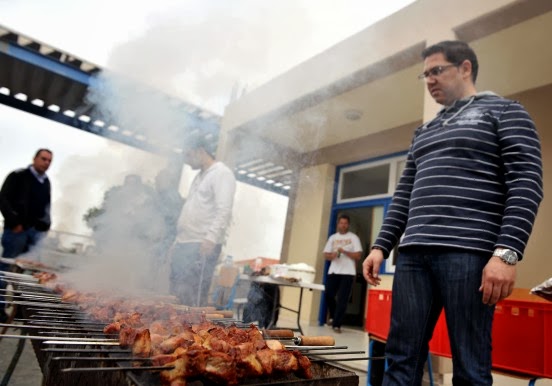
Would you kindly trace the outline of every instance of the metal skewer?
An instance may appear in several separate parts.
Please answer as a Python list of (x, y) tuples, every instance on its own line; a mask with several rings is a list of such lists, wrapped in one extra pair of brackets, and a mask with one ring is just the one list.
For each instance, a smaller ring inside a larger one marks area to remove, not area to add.
[(30, 300), (46, 301), (50, 301), (55, 303), (59, 303), (62, 301), (58, 298), (55, 298), (46, 296), (32, 295), (33, 296), (27, 295), (9, 295), (7, 296), (11, 299)]
[(120, 366), (122, 367), (107, 367), (85, 368), (65, 368), (60, 370), (63, 372), (92, 372), (113, 371), (160, 371), (171, 370), (175, 368), (174, 366), (144, 366), (138, 367), (124, 366), (126, 367)]
[(38, 282), (38, 278), (35, 278), (34, 276), (26, 274), (17, 273), (9, 271), (0, 270), (0, 276), (11, 277), (17, 279)]
[[(93, 339), (89, 340), (77, 338), (67, 338), (64, 340), (45, 340), (42, 344), (53, 345), (58, 345), (62, 344), (67, 345), (91, 345), (112, 346), (120, 346), (119, 340), (107, 339)], [(45, 338), (52, 339), (60, 339), (57, 337), (39, 337), (43, 339)]]
[(343, 355), (360, 354), (364, 354), (367, 352), (365, 351), (360, 350), (358, 351), (349, 351), (331, 352), (333, 351), (314, 353), (303, 353), (303, 355), (311, 357), (316, 357), (328, 355)]
[[(82, 328), (72, 327), (53, 326), (43, 325), (30, 325), (10, 324), (0, 323), (0, 327), (7, 327), (17, 329), (29, 329), (52, 330), (75, 331), (80, 331), (80, 333), (88, 333), (89, 331)], [(91, 332), (100, 332), (100, 330), (95, 330)]]
[[(106, 339), (98, 338), (79, 338), (51, 336), (22, 335), (0, 334), (0, 338), (24, 339), (37, 340), (44, 340), (46, 344), (98, 344), (115, 345), (119, 345), (119, 341), (114, 339), (104, 338)], [(64, 339), (55, 341), (51, 339)]]
[[(84, 328), (101, 327), (101, 332), (106, 325), (105, 323), (101, 323), (78, 321), (63, 320), (51, 319), (14, 319), (14, 322), (21, 322), (26, 324), (50, 326), (63, 326), (72, 327), (79, 328), (77, 327)], [(95, 329), (99, 331), (100, 329)]]
[[(85, 357), (75, 356), (67, 357), (61, 356), (59, 357), (53, 357), (52, 360), (55, 361), (114, 361), (118, 362), (139, 361), (151, 361), (154, 359), (150, 357), (146, 358), (138, 357)], [(108, 351), (104, 353), (109, 353)]]
[(113, 354), (111, 353), (118, 354), (122, 353), (127, 354), (131, 353), (131, 349), (122, 349), (118, 350), (110, 347), (109, 349), (103, 348), (96, 349), (90, 348), (44, 348), (40, 351), (48, 352), (52, 352), (75, 353), (96, 353)]
[[(93, 357), (71, 356), (60, 356), (58, 357), (53, 357), (52, 360), (59, 361), (150, 361), (154, 359), (151, 357), (144, 358), (142, 357)], [(365, 354), (365, 351), (346, 351), (348, 352), (332, 353), (325, 353), (321, 355), (339, 355), (341, 354), (346, 355), (361, 354)], [(322, 361), (326, 360), (333, 361), (339, 361), (342, 359), (334, 358), (326, 359), (312, 356), (308, 356), (311, 361)], [(108, 354), (112, 354), (114, 352), (106, 351), (101, 351), (90, 351), (93, 352), (100, 352)], [(377, 359), (384, 358), (386, 357), (367, 357), (370, 359)], [(67, 349), (55, 349), (59, 352), (62, 352)], [(43, 349), (43, 351), (53, 351), (53, 349)], [(347, 358), (344, 360), (353, 360)], [(119, 353), (125, 353), (124, 351)], [(75, 351), (78, 352), (83, 352), (81, 351)]]
[[(110, 337), (113, 339), (118, 338), (119, 334), (107, 334), (99, 331), (91, 332), (84, 330), (79, 331), (81, 332), (56, 332), (57, 335), (58, 333), (58, 337), (63, 339), (67, 336), (73, 336), (78, 337), (76, 336), (91, 337), (97, 336), (102, 337)], [(41, 334), (50, 334), (53, 332), (51, 331), (42, 331), (38, 333)]]
[(25, 291), (18, 289), (11, 289), (13, 290), (5, 289), (0, 289), (0, 292), (11, 293), (15, 292), (19, 294), (36, 295), (47, 295), (53, 297), (55, 297), (61, 299), (61, 296), (53, 292), (49, 291)]
[(75, 320), (78, 319), (83, 319), (90, 320), (88, 316), (81, 312), (76, 311), (74, 312), (62, 312), (56, 313), (58, 312), (43, 311), (41, 309), (29, 308), (29, 310), (41, 310), (33, 313), (32, 317), (42, 317), (46, 318), (65, 319)]
[(314, 359), (310, 359), (311, 362), (337, 362), (348, 361), (379, 360), (383, 360), (387, 358), (384, 356), (379, 356), (377, 357), (360, 357), (342, 358), (328, 359), (320, 358)]
[(53, 311), (50, 309), (39, 308), (33, 307), (29, 307), (28, 310), (31, 311), (35, 311), (32, 315), (43, 315), (51, 317), (54, 316), (61, 316), (67, 318), (83, 317), (87, 315), (83, 311), (76, 309), (73, 310), (69, 309), (65, 311)]
[(46, 308), (55, 309), (59, 308), (60, 309), (64, 309), (66, 310), (71, 309), (75, 309), (74, 305), (58, 303), (45, 303), (37, 302), (15, 301), (8, 301), (2, 300), (0, 303), (5, 304), (12, 304), (28, 306), (38, 306)]
[(10, 278), (6, 277), (5, 276), (2, 280), (9, 283), (13, 285), (20, 285), (24, 287), (28, 287), (39, 288), (47, 291), (47, 287), (37, 282), (25, 282), (14, 280)]

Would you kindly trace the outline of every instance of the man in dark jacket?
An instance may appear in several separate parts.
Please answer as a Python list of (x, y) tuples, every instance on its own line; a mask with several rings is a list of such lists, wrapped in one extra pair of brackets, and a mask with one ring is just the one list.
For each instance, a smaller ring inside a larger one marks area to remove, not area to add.
[[(50, 183), (46, 173), (51, 163), (53, 154), (49, 149), (39, 149), (36, 153), (32, 164), (27, 168), (14, 171), (10, 173), (4, 182), (0, 192), (0, 209), (4, 219), (4, 230), (2, 236), (2, 258), (14, 258), (26, 252), (40, 240), (49, 229), (51, 224), (50, 215), (51, 190)], [(0, 305), (0, 320), (7, 320), (4, 307)], [(0, 263), (0, 271), (9, 269), (8, 264)], [(0, 280), (0, 289), (6, 289), (6, 283)], [(0, 292), (0, 300), (4, 299)]]

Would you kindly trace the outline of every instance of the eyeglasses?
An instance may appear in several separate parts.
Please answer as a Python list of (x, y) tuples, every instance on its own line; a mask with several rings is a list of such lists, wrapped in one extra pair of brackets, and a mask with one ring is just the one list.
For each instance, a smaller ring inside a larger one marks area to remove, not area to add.
[(432, 77), (436, 77), (443, 73), (447, 68), (454, 67), (458, 67), (458, 65), (456, 64), (450, 64), (446, 65), (442, 65), (433, 67), (419, 75), (418, 74), (418, 79), (423, 80), (431, 76)]

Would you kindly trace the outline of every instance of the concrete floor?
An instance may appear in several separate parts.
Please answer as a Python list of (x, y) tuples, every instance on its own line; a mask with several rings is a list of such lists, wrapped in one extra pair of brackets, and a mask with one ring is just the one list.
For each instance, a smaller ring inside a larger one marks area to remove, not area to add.
[[(29, 340), (26, 340), (23, 351), (9, 382), (8, 385), (13, 386), (39, 386), (42, 382), (42, 374), (31, 344)], [(18, 339), (9, 339), (3, 338), (0, 342), (0, 376), (5, 377), (12, 358), (17, 349), (17, 346), (20, 340)], [(5, 333), (10, 334), (18, 334), (21, 333), (17, 330), (10, 329)]]

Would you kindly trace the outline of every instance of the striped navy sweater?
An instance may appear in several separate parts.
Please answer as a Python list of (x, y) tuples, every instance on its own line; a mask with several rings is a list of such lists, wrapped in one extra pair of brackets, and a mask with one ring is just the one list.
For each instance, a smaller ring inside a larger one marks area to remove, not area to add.
[(453, 105), (440, 111), (436, 117), (416, 130), (407, 158), (405, 169), (399, 182), (377, 240), (373, 245), (382, 248), (387, 257), (404, 233), (400, 246), (437, 246), (480, 251), (491, 253), (497, 246), (515, 250), (522, 258), (543, 195), (542, 182), (542, 164), (539, 138), (533, 122), (524, 108), (518, 103), (487, 92), (457, 102)]

